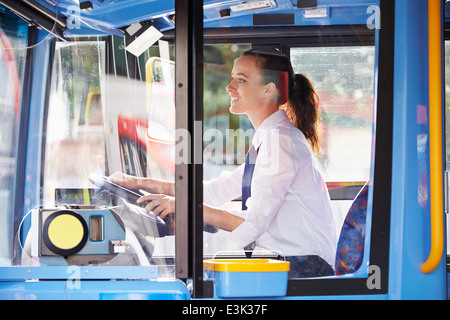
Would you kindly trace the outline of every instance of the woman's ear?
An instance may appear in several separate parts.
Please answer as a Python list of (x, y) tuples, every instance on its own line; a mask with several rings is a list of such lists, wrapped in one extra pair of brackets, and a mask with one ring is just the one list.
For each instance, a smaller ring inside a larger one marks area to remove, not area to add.
[(264, 93), (264, 97), (268, 98), (275, 97), (273, 98), (277, 97), (278, 92), (275, 83), (271, 82), (266, 85), (265, 86)]

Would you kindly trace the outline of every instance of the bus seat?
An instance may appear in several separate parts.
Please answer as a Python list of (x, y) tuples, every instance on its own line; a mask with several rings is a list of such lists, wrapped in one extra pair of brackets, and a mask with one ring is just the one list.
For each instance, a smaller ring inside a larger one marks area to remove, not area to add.
[(346, 216), (341, 230), (337, 248), (335, 264), (335, 271), (336, 275), (342, 275), (352, 273), (358, 270), (362, 263), (364, 253), (366, 220), (369, 183), (366, 183), (355, 198)]

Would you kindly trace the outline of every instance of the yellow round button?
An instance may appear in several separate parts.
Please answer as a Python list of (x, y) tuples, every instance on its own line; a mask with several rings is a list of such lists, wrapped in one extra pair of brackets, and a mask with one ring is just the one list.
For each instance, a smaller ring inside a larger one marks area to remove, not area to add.
[(71, 215), (67, 214), (63, 214), (54, 218), (50, 223), (48, 228), (48, 232), (49, 240), (57, 247), (64, 250), (71, 249), (75, 247), (82, 241), (84, 234), (84, 229), (79, 219)]

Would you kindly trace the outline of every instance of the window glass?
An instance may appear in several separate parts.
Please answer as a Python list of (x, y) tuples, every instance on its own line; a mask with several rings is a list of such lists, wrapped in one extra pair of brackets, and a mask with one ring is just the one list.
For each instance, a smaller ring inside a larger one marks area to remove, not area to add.
[(55, 188), (86, 188), (90, 186), (88, 177), (91, 172), (96, 172), (103, 175), (105, 171), (105, 145), (104, 141), (102, 88), (105, 77), (105, 42), (85, 41), (83, 42), (56, 43), (55, 56), (53, 65), (51, 91), (50, 96), (45, 140), (44, 185), (44, 206), (54, 205), (55, 193)]
[[(291, 48), (291, 58), (293, 66), (295, 72), (307, 75), (317, 92), (320, 100), (319, 108), (321, 117), (321, 135), (319, 160), (325, 178), (328, 183), (329, 188), (347, 183), (363, 184), (370, 179), (371, 161), (373, 149), (373, 133), (374, 111), (373, 105), (374, 75), (374, 66), (375, 54), (373, 46), (343, 46), (339, 47)], [(337, 200), (333, 202), (333, 207), (337, 221), (342, 222), (354, 200)], [(342, 223), (337, 223), (338, 232)]]
[(291, 55), (292, 62), (295, 72), (308, 75), (319, 95), (322, 124), (321, 150), (319, 160), (325, 170), (328, 181), (368, 181), (370, 174), (372, 143), (373, 108), (374, 69), (374, 47), (366, 46), (356, 47), (330, 47), (308, 48), (291, 48)]
[(204, 141), (205, 145), (204, 156), (204, 179), (210, 179), (217, 176), (222, 170), (235, 168), (244, 162), (246, 151), (253, 135), (253, 128), (247, 116), (233, 114), (229, 113), (230, 103), (229, 93), (225, 90), (229, 83), (234, 60), (240, 56), (243, 52), (251, 48), (249, 44), (233, 44), (231, 45), (205, 45), (204, 54)]
[[(111, 184), (110, 175), (121, 173), (137, 178), (149, 177), (174, 181), (174, 132), (175, 128), (174, 83), (174, 62), (165, 56), (161, 57), (158, 46), (151, 47), (138, 58), (125, 51), (124, 37), (110, 37), (111, 44), (110, 61), (106, 59), (107, 40), (95, 38), (66, 42), (56, 42), (51, 81), (51, 88), (45, 128), (45, 148), (43, 182), (43, 208), (35, 218), (42, 225), (51, 225), (55, 219), (54, 214), (63, 210), (75, 211), (86, 224), (88, 235), (86, 241), (78, 252), (70, 252), (65, 259), (62, 252), (53, 249), (50, 229), (30, 229), (41, 235), (37, 242), (42, 242), (39, 249), (31, 247), (29, 254), (43, 264), (51, 265), (65, 263), (83, 265), (158, 265), (160, 277), (173, 277), (174, 233), (173, 221), (161, 219), (145, 211), (146, 202), (141, 206), (135, 201), (146, 193), (138, 185), (124, 190), (124, 185)], [(167, 43), (161, 42), (164, 49), (173, 50)]]
[[(375, 51), (373, 46), (341, 46), (337, 47), (291, 47), (290, 57), (295, 73), (302, 73), (310, 80), (318, 95), (321, 124), (319, 129), (320, 141), (320, 152), (317, 158), (319, 169), (330, 192), (333, 224), (337, 236), (339, 236), (344, 219), (354, 199), (363, 186), (370, 178), (374, 139), (373, 135), (374, 115), (373, 99), (374, 95), (374, 69)], [(226, 45), (205, 46), (204, 112), (205, 121), (204, 152), (204, 179), (209, 181), (235, 169), (245, 162), (245, 155), (253, 138), (254, 130), (246, 115), (230, 115), (230, 94), (227, 90), (227, 85), (232, 81), (231, 72), (235, 59), (253, 46), (249, 45), (226, 44)], [(204, 257), (230, 256), (244, 257), (244, 252), (231, 241), (230, 232), (221, 230), (216, 233), (204, 233)], [(241, 201), (231, 201), (221, 207), (246, 219), (246, 213), (241, 211)], [(275, 257), (284, 253), (257, 246), (253, 255)], [(266, 233), (260, 243), (271, 243)], [(225, 185), (221, 192), (229, 192)], [(334, 260), (335, 248), (330, 259)], [(207, 188), (211, 186), (207, 181)], [(206, 194), (211, 195), (206, 189)]]
[[(232, 67), (235, 59), (239, 57), (243, 52), (251, 48), (250, 44), (227, 44), (223, 45), (205, 45), (204, 50), (204, 165), (204, 180), (209, 180), (219, 176), (222, 171), (232, 171), (245, 161), (245, 156), (254, 132), (253, 128), (247, 116), (231, 114), (229, 110), (230, 106), (230, 98), (226, 88), (230, 81)], [(219, 229), (216, 233), (204, 232), (204, 255), (210, 257), (222, 250), (232, 250), (232, 247), (224, 248), (223, 243), (227, 243), (228, 232)], [(227, 208), (239, 208), (241, 204), (238, 200), (228, 203)]]
[(10, 251), (11, 247), (11, 239), (13, 220), (13, 215), (11, 214), (13, 203), (16, 171), (19, 131), (19, 122), (21, 111), (25, 58), (26, 54), (28, 31), (28, 27), (26, 23), (6, 11), (0, 5), (0, 117), (2, 120), (0, 126), (0, 237), (0, 265), (9, 264), (11, 255)]

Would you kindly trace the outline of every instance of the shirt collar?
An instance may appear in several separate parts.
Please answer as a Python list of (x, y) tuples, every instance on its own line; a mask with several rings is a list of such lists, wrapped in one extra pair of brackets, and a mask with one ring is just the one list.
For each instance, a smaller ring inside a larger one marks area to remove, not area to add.
[(272, 114), (263, 121), (256, 131), (253, 137), (252, 142), (253, 146), (257, 149), (259, 148), (262, 142), (267, 135), (268, 131), (268, 130), (276, 128), (279, 124), (285, 121), (289, 121), (289, 119), (284, 109), (281, 109)]

